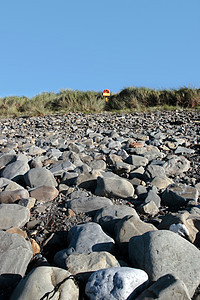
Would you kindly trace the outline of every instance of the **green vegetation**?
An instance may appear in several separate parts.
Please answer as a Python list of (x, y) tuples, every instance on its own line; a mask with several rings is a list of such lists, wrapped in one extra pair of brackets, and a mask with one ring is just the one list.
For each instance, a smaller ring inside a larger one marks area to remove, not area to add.
[(139, 88), (129, 87), (124, 89), (119, 93), (111, 95), (107, 103), (104, 96), (102, 96), (102, 92), (87, 91), (87, 92), (75, 90), (61, 90), (59, 93), (47, 92), (37, 95), (32, 98), (14, 96), (8, 97), (0, 98), (0, 116), (3, 117), (13, 116), (13, 117), (26, 115), (27, 116), (43, 115), (57, 113), (79, 112), (88, 113), (99, 113), (105, 111), (116, 111), (120, 112), (124, 111), (128, 112), (150, 110), (168, 110), (180, 108), (188, 109), (189, 108), (200, 108), (200, 89), (186, 88), (186, 87), (175, 90), (162, 90), (148, 89), (143, 87)]

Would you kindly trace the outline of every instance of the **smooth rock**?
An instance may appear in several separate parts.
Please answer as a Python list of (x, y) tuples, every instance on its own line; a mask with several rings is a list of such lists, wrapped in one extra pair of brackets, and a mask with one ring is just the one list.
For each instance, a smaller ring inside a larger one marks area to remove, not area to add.
[(24, 177), (26, 183), (29, 187), (34, 188), (39, 187), (44, 185), (47, 186), (51, 186), (56, 187), (57, 185), (57, 183), (52, 173), (48, 170), (47, 169), (38, 167), (39, 168), (36, 168), (32, 169), (25, 174)]
[(44, 185), (30, 191), (30, 193), (31, 197), (35, 198), (38, 202), (38, 203), (43, 202), (47, 202), (52, 201), (57, 197), (59, 193), (57, 189), (55, 187), (51, 186), (44, 186)]
[[(59, 268), (53, 267), (40, 266), (34, 269), (26, 276), (21, 280), (15, 289), (10, 299), (11, 300), (30, 300), (43, 299), (47, 293), (51, 299), (70, 300), (79, 300), (79, 290), (73, 280), (70, 276), (71, 274), (67, 271)], [(55, 289), (57, 285), (61, 283), (62, 282), (58, 290)]]
[(11, 274), (18, 274), (22, 276), (25, 274), (28, 264), (29, 263), (31, 259), (33, 254), (32, 252), (32, 248), (30, 242), (26, 241), (23, 237), (17, 234), (13, 234), (6, 232), (0, 230), (0, 274), (10, 273)]
[(16, 204), (0, 204), (0, 229), (8, 229), (12, 227), (16, 227), (20, 228), (24, 226), (29, 220), (30, 218), (30, 213), (29, 209), (20, 205)]
[(109, 300), (116, 300), (116, 299), (120, 300), (133, 299), (140, 292), (145, 289), (148, 283), (148, 276), (143, 270), (135, 269), (127, 267), (122, 267), (118, 268), (109, 268), (100, 270), (93, 273), (90, 277), (86, 285), (85, 291), (90, 300), (102, 300), (100, 299)]
[(89, 197), (83, 197), (77, 198), (70, 200), (66, 201), (66, 205), (76, 213), (84, 212), (85, 213), (90, 213), (88, 212), (95, 214), (96, 211), (104, 207), (112, 205), (110, 206), (114, 205), (113, 204), (111, 200), (105, 197), (91, 196)]
[(144, 157), (137, 155), (131, 155), (124, 161), (134, 166), (135, 167), (139, 167), (143, 166), (143, 167), (147, 165), (148, 163), (148, 159)]
[(134, 188), (132, 184), (125, 179), (122, 178), (116, 175), (114, 177), (112, 174), (108, 173), (103, 173), (103, 175), (98, 177), (97, 180), (97, 187), (95, 191), (95, 194), (99, 196), (112, 197), (126, 198), (131, 197), (134, 195)]
[(168, 187), (170, 185), (174, 183), (172, 179), (171, 179), (166, 176), (164, 177), (154, 177), (152, 181), (151, 180), (151, 185), (152, 185), (158, 188), (159, 189), (164, 189)]
[(160, 278), (160, 277), (169, 273), (183, 281), (187, 287), (187, 288), (191, 297), (194, 294), (195, 290), (200, 283), (200, 274), (198, 262), (200, 258), (200, 251), (192, 244), (175, 233), (167, 230), (157, 230), (148, 232), (142, 235), (131, 238), (129, 244), (129, 258), (132, 266), (137, 268), (141, 268), (146, 271), (149, 276), (150, 282), (155, 281)]

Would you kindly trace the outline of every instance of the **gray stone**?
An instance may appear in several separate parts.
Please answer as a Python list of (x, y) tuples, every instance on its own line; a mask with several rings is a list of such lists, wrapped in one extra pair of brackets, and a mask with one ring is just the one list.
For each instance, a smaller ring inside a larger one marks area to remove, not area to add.
[[(46, 298), (65, 300), (79, 300), (79, 290), (72, 278), (67, 279), (71, 274), (67, 271), (59, 268), (53, 267), (40, 266), (34, 269), (26, 276), (21, 280), (15, 289), (11, 296), (10, 300), (27, 300), (43, 299), (46, 293), (49, 293), (49, 296)], [(61, 283), (62, 283), (56, 291), (55, 287)], [(55, 288), (55, 293), (53, 292)]]
[(30, 217), (30, 213), (29, 209), (20, 205), (16, 204), (0, 204), (0, 229), (7, 229), (13, 227), (17, 227), (21, 228), (22, 227), (29, 221)]
[(104, 160), (98, 159), (96, 159), (92, 161), (88, 164), (91, 168), (91, 169), (96, 170), (106, 170), (106, 164)]
[(6, 179), (11, 179), (15, 181), (19, 180), (26, 172), (30, 170), (29, 166), (26, 162), (18, 160), (12, 163), (11, 163), (5, 167), (1, 173), (1, 177), (8, 178)]
[(151, 201), (153, 201), (159, 209), (160, 205), (161, 207), (161, 199), (157, 194), (153, 188), (149, 190), (147, 194), (147, 197), (145, 199), (145, 203), (147, 203)]
[(59, 193), (57, 189), (55, 187), (51, 186), (40, 186), (30, 191), (30, 193), (31, 197), (35, 198), (38, 202), (38, 203), (43, 202), (53, 201), (58, 195)]
[(158, 214), (159, 210), (157, 206), (153, 200), (148, 201), (148, 203), (145, 199), (145, 203), (140, 205), (139, 210), (140, 213), (143, 214), (151, 216), (156, 216), (154, 215)]
[(108, 144), (108, 148), (110, 149), (114, 149), (119, 150), (122, 148), (122, 145), (120, 141), (112, 141)]
[(116, 161), (115, 164), (115, 172), (120, 175), (120, 174), (124, 174), (124, 173), (126, 174), (130, 172), (131, 170), (131, 165), (124, 162), (118, 161)]
[(165, 170), (166, 175), (169, 176), (174, 175), (178, 175), (188, 171), (190, 167), (190, 162), (183, 156), (175, 156), (171, 158), (163, 165), (163, 166)]
[(118, 299), (119, 300), (134, 299), (137, 294), (138, 293), (144, 290), (148, 283), (148, 276), (143, 270), (135, 269), (127, 267), (121, 267), (119, 268), (109, 268), (100, 270), (93, 273), (90, 277), (86, 285), (85, 291), (90, 300), (102, 300), (100, 299), (109, 300), (114, 300)]
[(174, 153), (177, 154), (183, 154), (181, 155), (186, 154), (194, 154), (195, 152), (195, 150), (189, 148), (178, 146)]
[(25, 174), (24, 177), (26, 183), (29, 187), (34, 188), (45, 185), (46, 186), (52, 186), (56, 187), (57, 185), (57, 183), (52, 173), (48, 170), (47, 169), (38, 167), (39, 168), (36, 168), (32, 169)]
[(25, 274), (28, 264), (33, 256), (32, 249), (30, 242), (26, 241), (23, 237), (17, 234), (13, 234), (6, 232), (0, 230), (0, 274), (6, 274), (4, 273), (14, 274), (18, 274), (22, 276)]
[(194, 295), (195, 290), (200, 283), (200, 274), (198, 262), (200, 258), (200, 251), (193, 245), (189, 242), (178, 235), (170, 231), (166, 230), (157, 230), (148, 232), (142, 235), (131, 238), (129, 244), (129, 258), (132, 265), (134, 267), (140, 268), (146, 271), (149, 276), (150, 282), (155, 281), (164, 275), (170, 273), (184, 282), (189, 292), (190, 296)]
[(126, 162), (134, 166), (135, 167), (139, 167), (143, 166), (143, 167), (147, 165), (148, 163), (148, 159), (144, 157), (137, 155), (131, 155), (126, 159), (125, 163)]
[(165, 175), (165, 170), (162, 166), (156, 165), (148, 165), (144, 174), (144, 179), (145, 181), (149, 181), (153, 179), (155, 177), (164, 177)]
[(101, 196), (110, 197), (114, 197), (125, 198), (132, 197), (134, 194), (134, 188), (132, 184), (125, 179), (122, 178), (116, 175), (114, 177), (113, 174), (107, 173), (106, 172), (97, 178), (97, 187), (95, 191), (95, 194)]
[(97, 212), (94, 218), (94, 222), (96, 222), (100, 224), (104, 231), (109, 232), (107, 233), (113, 234), (114, 232), (114, 228), (116, 223), (120, 220), (126, 216), (134, 216), (139, 219), (139, 217), (135, 209), (131, 207), (123, 205), (111, 205), (113, 206), (108, 206), (103, 208), (98, 211)]
[(90, 213), (88, 212), (95, 214), (96, 211), (104, 207), (109, 205), (113, 205), (112, 201), (109, 199), (105, 197), (91, 196), (89, 197), (85, 197), (75, 198), (71, 200), (66, 201), (67, 207), (71, 208), (75, 213), (81, 213), (79, 212)]
[(161, 277), (153, 284), (140, 294), (136, 299), (137, 300), (151, 300), (155, 299), (164, 300), (170, 299), (177, 300), (191, 300), (191, 299), (186, 286), (183, 281), (174, 277), (173, 275), (169, 274), (168, 274)]
[(164, 192), (161, 196), (162, 202), (162, 204), (171, 207), (179, 207), (187, 205), (187, 204), (190, 200), (194, 200), (196, 203), (198, 198), (199, 193), (197, 189), (194, 187), (179, 183), (179, 184), (170, 185)]
[(170, 185), (174, 183), (172, 179), (171, 179), (166, 176), (162, 177), (154, 177), (152, 181), (151, 180), (151, 185), (157, 187), (157, 188), (162, 190), (167, 188)]
[(61, 162), (59, 161), (55, 163), (54, 163), (50, 169), (51, 173), (55, 176), (60, 176), (65, 172), (72, 171), (76, 168), (75, 165), (74, 165), (69, 161), (65, 161)]
[(92, 170), (91, 172), (84, 173), (79, 175), (76, 180), (76, 184), (79, 188), (83, 188), (90, 191), (94, 192), (96, 187), (97, 182), (97, 178), (100, 174), (100, 172), (96, 170)]
[(16, 161), (17, 159), (17, 155), (15, 154), (4, 154), (0, 156), (0, 168), (4, 167), (10, 163), (12, 163)]
[(0, 188), (2, 188), (6, 189), (8, 185), (13, 185), (14, 183), (15, 188), (10, 190), (23, 189), (23, 187), (15, 182), (6, 178), (0, 178)]
[(32, 145), (34, 146), (31, 146), (28, 150), (29, 155), (33, 156), (40, 155), (46, 152), (46, 150), (39, 147)]
[(133, 170), (129, 173), (130, 179), (137, 178), (141, 179), (142, 181), (144, 172), (145, 171), (143, 167), (138, 167), (140, 168), (137, 168)]
[(103, 251), (112, 252), (114, 245), (114, 240), (110, 237), (104, 233), (100, 225), (92, 222), (84, 224), (75, 226), (71, 228), (68, 234), (68, 248), (57, 252), (54, 258), (55, 263), (60, 267), (65, 268), (65, 263), (66, 259), (70, 254), (75, 253), (80, 253), (78, 254), (87, 253), (98, 252)]

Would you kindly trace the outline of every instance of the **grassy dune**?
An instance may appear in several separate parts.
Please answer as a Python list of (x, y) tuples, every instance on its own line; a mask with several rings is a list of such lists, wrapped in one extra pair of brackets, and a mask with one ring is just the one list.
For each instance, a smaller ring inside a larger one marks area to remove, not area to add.
[(14, 117), (27, 115), (25, 116), (43, 115), (55, 113), (81, 112), (86, 113), (97, 113), (105, 111), (143, 111), (155, 109), (159, 110), (163, 109), (165, 110), (181, 108), (187, 109), (190, 108), (200, 108), (200, 89), (184, 88), (169, 90), (162, 90), (148, 89), (143, 87), (139, 88), (129, 87), (124, 89), (119, 93), (111, 95), (106, 103), (105, 97), (102, 96), (102, 92), (70, 90), (61, 90), (59, 93), (47, 92), (42, 93), (31, 98), (15, 96), (0, 98), (0, 116), (2, 117), (13, 116)]

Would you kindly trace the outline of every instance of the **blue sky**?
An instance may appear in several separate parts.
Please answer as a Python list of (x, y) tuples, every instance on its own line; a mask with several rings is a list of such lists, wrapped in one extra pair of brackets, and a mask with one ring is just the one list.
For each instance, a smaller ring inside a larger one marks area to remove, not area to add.
[(183, 86), (191, 86), (200, 89), (200, 0), (194, 0), (109, 0), (76, 0), (72, 1), (66, 0), (5, 0), (0, 3), (0, 97), (12, 95), (25, 96), (31, 97), (44, 91), (48, 92), (52, 91), (57, 92), (61, 89), (93, 90), (98, 91), (108, 88), (114, 92), (119, 91), (128, 86), (145, 87), (158, 89), (171, 88), (179, 88)]

